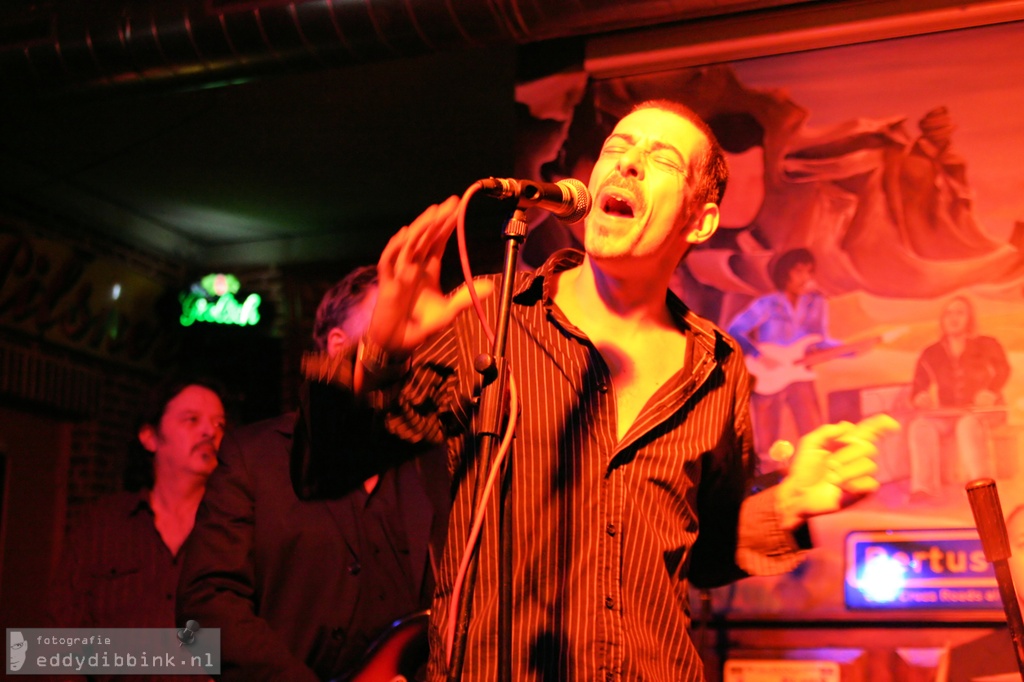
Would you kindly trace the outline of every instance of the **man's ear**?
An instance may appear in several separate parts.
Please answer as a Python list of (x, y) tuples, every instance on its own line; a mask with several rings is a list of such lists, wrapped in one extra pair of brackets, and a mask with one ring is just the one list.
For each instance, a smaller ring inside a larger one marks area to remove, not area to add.
[(326, 350), (329, 357), (334, 357), (348, 340), (348, 335), (343, 331), (341, 327), (333, 327), (328, 333), (326, 343)]
[(717, 204), (709, 202), (704, 205), (697, 213), (690, 227), (686, 238), (688, 243), (695, 244), (699, 244), (708, 240), (718, 229), (720, 218), (720, 209)]
[(155, 453), (158, 443), (158, 436), (155, 428), (152, 425), (146, 424), (140, 427), (137, 435), (140, 442), (145, 449), (151, 453)]

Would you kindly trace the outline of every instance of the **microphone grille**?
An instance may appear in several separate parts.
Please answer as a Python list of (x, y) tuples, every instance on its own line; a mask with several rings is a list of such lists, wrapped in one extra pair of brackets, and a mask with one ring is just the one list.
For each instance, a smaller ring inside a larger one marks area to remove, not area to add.
[(564, 222), (570, 224), (580, 221), (590, 212), (592, 205), (592, 198), (586, 185), (580, 181), (574, 178), (568, 178), (559, 181), (557, 184), (565, 189), (574, 200), (572, 210), (563, 215), (559, 213), (558, 218)]

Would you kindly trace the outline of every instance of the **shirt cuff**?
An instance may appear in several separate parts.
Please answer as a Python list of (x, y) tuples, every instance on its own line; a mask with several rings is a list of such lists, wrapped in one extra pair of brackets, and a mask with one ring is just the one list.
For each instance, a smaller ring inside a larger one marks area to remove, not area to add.
[(808, 527), (806, 523), (791, 531), (782, 528), (776, 506), (776, 491), (774, 487), (747, 498), (741, 507), (736, 558), (737, 565), (750, 575), (774, 575), (791, 571), (801, 564), (805, 558), (807, 549), (812, 546)]

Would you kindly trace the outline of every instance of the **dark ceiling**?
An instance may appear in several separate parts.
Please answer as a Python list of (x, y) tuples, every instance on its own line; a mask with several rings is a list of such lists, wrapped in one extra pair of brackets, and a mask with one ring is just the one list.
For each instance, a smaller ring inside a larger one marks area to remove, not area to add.
[[(110, 235), (132, 246), (198, 265), (301, 262), (336, 258), (371, 259), (393, 231), (430, 203), (464, 190), (475, 178), (507, 174), (511, 168), (516, 77), (541, 60), (553, 65), (582, 59), (584, 38), (618, 29), (702, 20), (719, 15), (765, 12), (796, 3), (783, 0), (724, 1), (696, 0), (301, 0), (169, 0), (85, 2), (23, 0), (0, 9), (0, 201), (8, 213)], [(216, 45), (207, 34), (220, 29)]]
[(10, 203), (115, 235), (131, 244), (190, 261), (212, 263), (275, 262), (324, 258), (343, 250), (359, 257), (361, 250), (380, 248), (379, 232), (390, 233), (426, 206), (480, 177), (502, 173), (509, 157), (514, 50), (490, 48), (453, 52), (312, 73), (270, 77), (232, 86), (169, 92), (95, 93), (86, 98), (15, 101), (4, 106), (0, 180)]

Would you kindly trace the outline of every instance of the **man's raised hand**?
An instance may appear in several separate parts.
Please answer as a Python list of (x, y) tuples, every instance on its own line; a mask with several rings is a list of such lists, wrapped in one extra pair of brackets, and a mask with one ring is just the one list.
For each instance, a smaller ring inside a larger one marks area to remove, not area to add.
[(883, 434), (899, 430), (899, 424), (886, 414), (870, 417), (856, 424), (845, 422), (822, 426), (801, 438), (787, 475), (779, 485), (777, 503), (784, 528), (793, 528), (812, 516), (834, 512), (878, 489), (879, 483), (874, 477), (876, 470), (877, 443)]
[[(378, 264), (379, 289), (377, 302), (366, 335), (368, 339), (394, 358), (401, 359), (409, 356), (416, 347), (449, 325), (456, 315), (471, 304), (468, 292), (463, 286), (449, 297), (441, 291), (440, 280), (441, 260), (448, 240), (457, 223), (460, 199), (453, 195), (440, 204), (430, 206), (411, 223), (393, 236), (383, 251)], [(477, 294), (482, 297), (490, 294), (494, 287), (489, 281), (477, 282)]]

